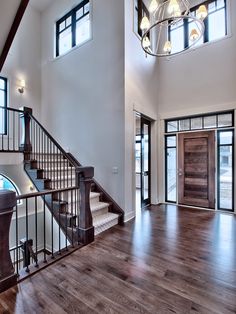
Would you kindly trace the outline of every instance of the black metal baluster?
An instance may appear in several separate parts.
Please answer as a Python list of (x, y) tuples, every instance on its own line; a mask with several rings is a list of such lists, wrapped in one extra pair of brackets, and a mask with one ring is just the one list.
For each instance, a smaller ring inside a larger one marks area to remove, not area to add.
[(35, 152), (35, 157), (37, 158), (35, 158), (37, 161), (37, 169), (39, 167), (38, 164), (39, 166), (38, 158), (38, 154), (37, 156), (38, 152), (38, 126), (39, 125), (35, 124), (35, 139), (36, 143), (35, 147), (36, 145)]
[[(62, 162), (61, 153), (60, 155), (59, 168), (60, 178), (62, 178), (63, 171), (62, 170)], [(60, 187), (61, 189), (61, 186)]]
[(45, 194), (43, 197), (43, 231), (44, 247), (44, 263), (48, 262), (47, 261), (46, 256), (46, 209)]
[[(58, 166), (59, 161), (58, 157), (59, 159), (58, 148), (56, 148), (56, 157), (57, 163), (56, 167), (57, 171), (57, 177), (59, 175), (59, 171)], [(58, 181), (60, 180), (57, 180), (57, 190), (58, 188), (59, 182)], [(61, 181), (61, 178), (60, 179)]]
[(36, 262), (35, 266), (38, 267), (38, 211), (37, 196), (35, 196), (35, 255), (36, 259), (35, 264)]
[(69, 173), (68, 164), (68, 160), (66, 159), (67, 173), (67, 187), (69, 187)]
[(39, 126), (39, 132), (38, 136), (39, 140), (39, 156), (40, 164), (39, 168), (42, 169), (42, 163), (43, 153), (41, 147), (41, 129)]
[(13, 114), (13, 150), (15, 151), (16, 150), (15, 145), (15, 112), (11, 113)]
[(53, 219), (54, 210), (53, 205), (53, 192), (51, 195), (51, 212), (52, 210), (51, 215), (51, 241), (52, 255), (52, 259), (54, 259), (54, 239), (53, 230), (54, 232), (53, 225), (54, 222)]
[(19, 150), (20, 144), (20, 115), (18, 112), (18, 120), (17, 118), (18, 122), (18, 140), (17, 147)]
[(74, 209), (73, 198), (73, 190), (71, 190), (71, 215), (72, 219), (71, 217), (72, 236), (72, 247), (74, 247), (74, 227), (73, 218), (74, 214), (73, 207)]
[(59, 254), (61, 254), (61, 191), (59, 194), (59, 198), (58, 196), (59, 200)]
[[(28, 243), (29, 238), (28, 223), (28, 198), (26, 198), (25, 202), (26, 200), (26, 243)], [(26, 272), (30, 272), (28, 265), (28, 264), (27, 262)], [(27, 256), (28, 254), (28, 249), (27, 251)]]
[[(16, 247), (18, 247), (18, 204), (16, 204), (16, 209), (15, 213), (16, 221)], [(16, 257), (17, 261), (16, 262), (16, 271), (18, 277), (19, 275), (19, 259), (18, 250), (17, 248)]]
[[(65, 241), (66, 251), (68, 251), (68, 247), (67, 243), (68, 237), (68, 212), (66, 209), (66, 230), (65, 234), (66, 236)], [(67, 193), (67, 198), (66, 198), (68, 201), (68, 195)]]
[(7, 111), (7, 142), (8, 152), (9, 150), (9, 143), (10, 139), (9, 135), (10, 131), (9, 126), (10, 123), (9, 118), (9, 111)]
[(4, 127), (2, 127), (1, 133), (3, 133), (1, 134), (2, 142), (2, 152), (4, 149), (4, 136), (3, 135), (5, 132), (5, 126), (4, 121), (5, 113), (4, 111), (6, 111), (2, 109), (4, 108), (0, 108), (0, 109), (2, 112), (2, 126), (3, 126), (4, 126)]

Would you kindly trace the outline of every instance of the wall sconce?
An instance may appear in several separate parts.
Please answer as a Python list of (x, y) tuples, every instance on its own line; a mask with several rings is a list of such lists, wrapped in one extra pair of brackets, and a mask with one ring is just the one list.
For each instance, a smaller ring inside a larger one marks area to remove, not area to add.
[(25, 89), (26, 84), (25, 86), (25, 80), (21, 80), (19, 81), (19, 85), (18, 92), (21, 94), (23, 94)]

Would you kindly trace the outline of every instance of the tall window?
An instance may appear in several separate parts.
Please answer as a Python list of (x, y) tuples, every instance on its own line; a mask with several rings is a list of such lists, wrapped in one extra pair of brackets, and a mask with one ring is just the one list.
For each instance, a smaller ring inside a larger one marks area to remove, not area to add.
[(5, 109), (7, 106), (7, 79), (3, 77), (0, 77), (0, 134), (6, 134), (7, 128), (7, 112)]
[(143, 34), (143, 32), (140, 27), (141, 22), (143, 17), (146, 16), (147, 16), (149, 20), (150, 17), (149, 12), (143, 0), (134, 0), (134, 32), (140, 36), (144, 35)]
[[(203, 36), (200, 40), (194, 47), (201, 45), (203, 43), (210, 42), (221, 38), (227, 35), (226, 0), (209, 0), (203, 3), (206, 7), (208, 11), (208, 15), (204, 21), (205, 27), (205, 31)], [(173, 43), (172, 47), (176, 50), (171, 52), (177, 52), (183, 49), (188, 47), (191, 43), (189, 39), (191, 31), (194, 26), (193, 22), (188, 22), (186, 19), (182, 24), (178, 23), (177, 25), (174, 25), (169, 28), (169, 40)], [(196, 12), (199, 6), (190, 9), (190, 14), (194, 17), (196, 16)]]
[(218, 209), (233, 210), (234, 196), (233, 198), (234, 193), (233, 174), (234, 155), (233, 134), (233, 130), (225, 130), (221, 131), (218, 131)]
[(83, 44), (91, 38), (91, 34), (90, 11), (90, 4), (89, 0), (85, 0), (77, 6), (56, 22), (56, 56), (62, 55), (74, 47)]
[(177, 157), (176, 140), (176, 136), (171, 136), (167, 135), (165, 139), (165, 157), (166, 155), (165, 161), (166, 177), (165, 175), (166, 180), (165, 185), (166, 185), (165, 192), (166, 190), (166, 195), (165, 197), (166, 201), (171, 202), (176, 202), (177, 188), (177, 178), (176, 174), (177, 168), (176, 170)]

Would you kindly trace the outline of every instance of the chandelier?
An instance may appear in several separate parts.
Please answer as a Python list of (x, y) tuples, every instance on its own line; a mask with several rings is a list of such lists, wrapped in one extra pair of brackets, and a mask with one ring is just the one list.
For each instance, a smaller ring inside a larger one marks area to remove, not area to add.
[[(142, 47), (146, 54), (158, 57), (172, 56), (183, 52), (196, 44), (203, 36), (205, 28), (203, 20), (205, 19), (208, 13), (205, 5), (200, 5), (198, 9), (194, 12), (190, 12), (190, 5), (188, 0), (158, 0), (151, 0), (151, 1), (148, 9), (151, 17), (143, 16), (140, 26), (143, 33), (141, 40)], [(180, 43), (180, 38), (176, 41), (172, 41), (171, 36), (172, 31), (180, 29), (183, 25), (187, 25), (188, 33), (188, 38), (182, 38), (183, 42), (185, 41), (181, 47)], [(186, 45), (186, 39), (188, 44)]]

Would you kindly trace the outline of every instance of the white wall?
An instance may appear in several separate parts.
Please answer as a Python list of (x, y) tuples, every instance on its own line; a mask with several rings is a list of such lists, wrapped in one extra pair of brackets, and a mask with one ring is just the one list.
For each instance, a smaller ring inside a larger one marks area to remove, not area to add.
[[(95, 166), (95, 177), (123, 208), (124, 201), (124, 91), (124, 8), (123, 1), (109, 0), (92, 1), (92, 19), (93, 37), (91, 41), (61, 57), (54, 60), (54, 22), (69, 11), (78, 1), (71, 0), (67, 1), (59, 0), (51, 5), (42, 15), (42, 122), (63, 147), (73, 153), (83, 165)], [(112, 174), (112, 167), (118, 167), (118, 174)]]
[(152, 179), (152, 203), (157, 203), (157, 155), (156, 146), (157, 126), (156, 122), (157, 116), (157, 87), (159, 83), (156, 68), (156, 59), (151, 57), (146, 57), (141, 47), (140, 40), (133, 30), (133, 0), (125, 0), (125, 149), (124, 153), (125, 163), (125, 197), (126, 219), (132, 217), (135, 213), (135, 154), (135, 111), (142, 113), (153, 120), (152, 127)]
[(158, 147), (159, 154), (158, 163), (158, 181), (160, 201), (164, 201), (164, 143), (163, 139), (164, 125), (164, 119), (189, 115), (232, 109), (236, 109), (236, 91), (235, 87), (236, 83), (236, 1), (230, 0), (227, 2), (228, 6), (229, 35), (221, 40), (214, 42), (205, 44), (194, 50), (190, 50), (186, 53), (168, 58), (159, 59), (158, 66), (158, 74), (160, 78), (158, 92), (158, 114), (161, 116)]
[(187, 53), (171, 57), (169, 61), (165, 58), (160, 60), (158, 67), (159, 75), (161, 77), (158, 96), (158, 111), (163, 117), (167, 116), (186, 115), (188, 111), (204, 112), (206, 107), (211, 107), (213, 112), (215, 106), (220, 106), (223, 110), (225, 105), (232, 104), (232, 108), (236, 102), (236, 91), (235, 87), (236, 79), (236, 0), (229, 1), (229, 35), (225, 38), (213, 43), (206, 44), (194, 50), (189, 50)]
[[(9, 107), (18, 108), (22, 106), (25, 106), (33, 108), (33, 112), (36, 117), (40, 117), (41, 95), (41, 38), (40, 34), (41, 28), (41, 14), (29, 5), (28, 5), (16, 35), (13, 42), (5, 63), (3, 68), (1, 74), (9, 79)], [(23, 95), (17, 91), (20, 79), (25, 79), (26, 83), (26, 88)], [(0, 20), (0, 28), (4, 24), (4, 20)], [(2, 12), (2, 3), (1, 1), (0, 11)]]

